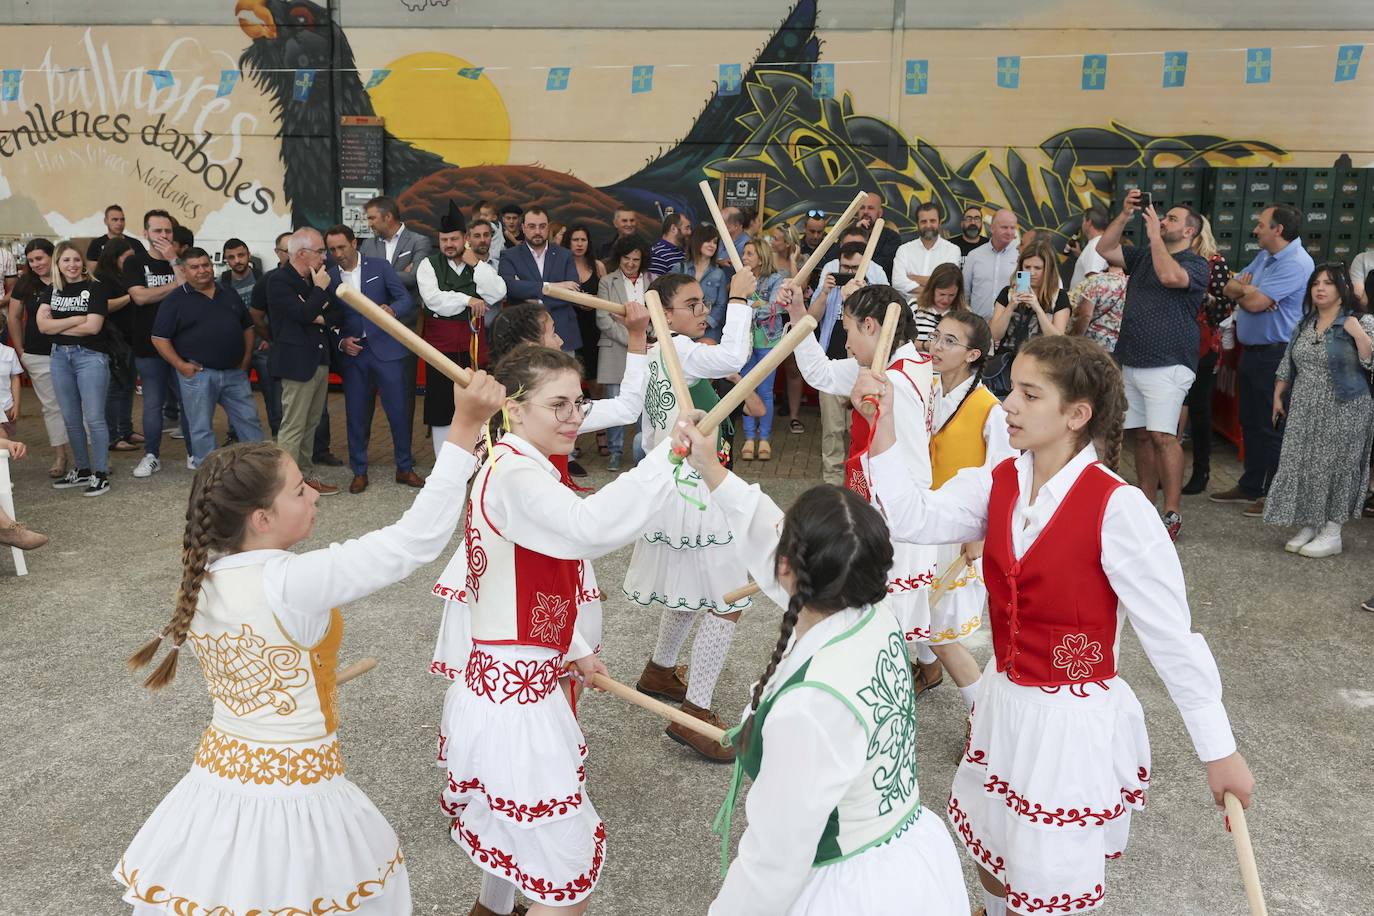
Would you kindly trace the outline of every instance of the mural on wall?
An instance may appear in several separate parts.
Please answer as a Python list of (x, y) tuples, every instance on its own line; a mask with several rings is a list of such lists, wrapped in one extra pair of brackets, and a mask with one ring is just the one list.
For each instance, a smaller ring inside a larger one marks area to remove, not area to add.
[[(1077, 231), (1085, 206), (1110, 202), (1113, 170), (1125, 166), (1259, 166), (1315, 157), (1278, 105), (1262, 118), (1235, 118), (1247, 131), (1192, 132), (1190, 123), (1215, 122), (1215, 95), (1200, 82), (1194, 101), (1180, 107), (1174, 94), (1124, 109), (1127, 118), (1082, 117), (1082, 126), (1064, 127), (1036, 95), (1014, 96), (968, 81), (966, 95), (898, 104), (888, 92), (889, 61), (855, 69), (852, 51), (887, 33), (818, 32), (817, 0), (793, 2), (772, 33), (693, 32), (688, 51), (710, 78), (679, 69), (650, 96), (604, 97), (596, 66), (625, 42), (620, 33), (585, 32), (576, 46), (577, 93), (546, 93), (543, 79), (563, 42), (557, 31), (448, 29), (344, 28), (325, 3), (302, 0), (225, 0), (224, 27), (24, 27), (24, 83), (18, 101), (0, 101), (0, 234), (97, 234), (104, 204), (117, 199), (134, 215), (164, 205), (212, 246), (237, 235), (260, 250), (277, 232), (296, 224), (330, 225), (339, 218), (338, 144), (340, 115), (383, 116), (385, 185), (414, 227), (433, 233), (448, 200), (541, 203), (560, 222), (584, 221), (608, 233), (610, 213), (620, 206), (637, 212), (646, 231), (670, 208), (700, 217), (699, 180), (748, 173), (767, 175), (766, 223), (793, 220), (814, 206), (838, 213), (860, 187), (878, 190), (894, 227), (910, 232), (918, 202), (939, 201), (953, 229), (964, 206), (1011, 207), (1024, 227), (1046, 231), (1059, 241)], [(456, 75), (472, 63), (439, 48), (466, 46), (504, 64), (472, 78)], [(812, 66), (827, 56), (844, 64), (832, 94), (812, 81)], [(720, 92), (714, 81), (720, 61), (744, 60), (738, 92)], [(218, 94), (221, 71), (243, 74), (235, 90)], [(1009, 106), (1038, 112), (1017, 124), (1004, 121)], [(408, 6), (440, 7), (445, 0), (395, 0)], [(173, 84), (158, 86), (153, 67), (176, 75)], [(297, 74), (313, 70), (313, 81), (302, 94)], [(982, 119), (962, 116), (978, 105), (989, 109)], [(646, 32), (630, 39), (657, 41), (661, 34)]]

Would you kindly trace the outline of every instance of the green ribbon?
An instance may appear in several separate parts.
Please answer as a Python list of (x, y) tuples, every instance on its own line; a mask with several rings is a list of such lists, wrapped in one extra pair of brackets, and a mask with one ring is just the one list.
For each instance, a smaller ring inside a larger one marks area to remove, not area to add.
[[(725, 797), (719, 809), (713, 825), (713, 833), (721, 835), (721, 878), (726, 877), (728, 871), (729, 853), (729, 844), (733, 811), (736, 806), (744, 775), (744, 767), (738, 753), (732, 771), (731, 781)], [(720, 741), (722, 746), (731, 746), (743, 728), (742, 723), (727, 731)]]
[(701, 511), (705, 511), (707, 505), (696, 497), (689, 494), (685, 488), (699, 488), (699, 482), (683, 478), (682, 473), (683, 464), (680, 456), (673, 455), (679, 459), (674, 464), (673, 478), (679, 495), (687, 502)]

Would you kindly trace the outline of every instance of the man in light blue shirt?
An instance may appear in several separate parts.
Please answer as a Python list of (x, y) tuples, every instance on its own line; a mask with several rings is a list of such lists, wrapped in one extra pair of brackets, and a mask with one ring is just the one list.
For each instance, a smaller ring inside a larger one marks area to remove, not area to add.
[(966, 296), (971, 310), (990, 321), (993, 314), (995, 301), (1001, 290), (1009, 284), (1016, 267), (1018, 249), (1016, 243), (1017, 217), (1010, 209), (1001, 209), (995, 214), (992, 221), (989, 241), (969, 252), (964, 261), (963, 270)]
[(1313, 260), (1300, 243), (1301, 214), (1290, 206), (1267, 207), (1260, 215), (1253, 231), (1261, 250), (1248, 267), (1225, 286), (1225, 295), (1238, 303), (1235, 322), (1237, 337), (1243, 348), (1239, 366), (1239, 417), (1243, 433), (1245, 470), (1236, 487), (1210, 495), (1213, 502), (1249, 502), (1245, 516), (1262, 517), (1265, 497), (1278, 467), (1283, 431), (1273, 422), (1272, 409), (1276, 371), (1294, 329), (1300, 319), (1307, 285), (1314, 268)]

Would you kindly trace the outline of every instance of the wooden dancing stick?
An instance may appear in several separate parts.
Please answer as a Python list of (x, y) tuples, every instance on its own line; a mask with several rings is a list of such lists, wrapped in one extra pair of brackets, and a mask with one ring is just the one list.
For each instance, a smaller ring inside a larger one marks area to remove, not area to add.
[(693, 404), (689, 388), (686, 383), (678, 353), (672, 340), (672, 333), (658, 293), (652, 289), (645, 293), (645, 304), (648, 309), (664, 367), (677, 400), (679, 412), (693, 410)]
[(756, 583), (753, 582), (727, 593), (722, 598), (727, 605), (731, 605), (746, 598), (749, 598), (760, 593), (762, 588)]
[(367, 657), (336, 671), (335, 685), (340, 685), (370, 671), (377, 666), (377, 660), (372, 657)]
[(875, 348), (871, 363), (871, 368), (884, 372), (888, 366), (897, 328), (900, 321), (900, 309), (904, 307), (895, 302), (890, 302), (887, 307)]
[(659, 701), (641, 693), (634, 689), (607, 676), (598, 673), (591, 676), (589, 683), (618, 697), (717, 742), (724, 736), (725, 731), (692, 716), (678, 708)]
[(929, 600), (929, 608), (933, 611), (942, 599), (954, 589), (954, 584), (969, 564), (962, 553), (955, 557), (931, 587), (932, 594)]
[(567, 302), (605, 311), (617, 315), (624, 316), (626, 312), (625, 306), (586, 293), (549, 283), (543, 283), (543, 295)]
[(862, 258), (855, 275), (861, 279), (865, 278), (885, 224), (885, 220), (881, 217), (875, 220), (872, 230), (866, 244)]
[(1227, 818), (1235, 846), (1251, 916), (1267, 916), (1267, 908), (1264, 900), (1244, 810), (1238, 798), (1233, 793), (1225, 792), (1224, 799)]
[(436, 370), (457, 384), (466, 387), (471, 380), (471, 372), (459, 366), (401, 322), (359, 291), (346, 284), (339, 284), (335, 291), (335, 296), (363, 315)]
[(807, 314), (770, 350), (768, 354), (729, 391), (719, 401), (700, 422), (697, 427), (703, 436), (709, 437), (711, 430), (721, 424), (763, 381), (766, 376), (777, 368), (805, 338), (811, 335), (816, 325), (815, 319)]
[[(711, 192), (709, 182), (703, 179), (699, 185), (719, 234), (718, 247), (725, 247), (731, 263), (736, 273), (743, 272), (744, 268), (741, 260), (716, 199)], [(720, 255), (717, 251), (717, 260)]]
[(819, 246), (811, 254), (791, 282), (800, 289), (804, 289), (806, 281), (829, 249), (852, 219), (866, 197), (868, 192), (859, 191), (854, 199), (839, 218), (836, 224), (827, 234)]

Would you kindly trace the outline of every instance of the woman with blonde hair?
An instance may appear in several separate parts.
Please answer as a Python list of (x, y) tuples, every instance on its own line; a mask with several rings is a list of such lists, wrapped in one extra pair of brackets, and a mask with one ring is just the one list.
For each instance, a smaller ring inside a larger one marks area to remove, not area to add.
[[(803, 260), (801, 253), (802, 234), (795, 223), (783, 222), (773, 227), (769, 236), (776, 266), (790, 277), (796, 275)], [(789, 355), (780, 367), (785, 380), (789, 415), (789, 427), (794, 434), (805, 431), (799, 415), (803, 399), (803, 379), (793, 356)]]
[[(788, 320), (786, 309), (777, 304), (778, 291), (791, 274), (775, 266), (773, 246), (755, 241), (745, 243), (742, 259), (744, 266), (758, 278), (757, 289), (749, 301), (753, 310), (752, 355), (740, 372), (747, 373), (765, 357), (783, 336)], [(765, 404), (765, 414), (756, 418), (746, 413), (743, 420), (745, 440), (740, 453), (741, 460), (750, 461), (756, 457), (763, 462), (771, 459), (770, 437), (774, 412), (774, 393), (775, 371), (763, 379), (756, 391)]]
[[(996, 298), (993, 315), (989, 322), (996, 349), (994, 356), (989, 360), (987, 372), (988, 387), (1003, 399), (1011, 390), (1011, 364), (1020, 347), (1036, 336), (1054, 336), (1066, 334), (1072, 309), (1066, 292), (1062, 287), (1056, 254), (1048, 241), (1041, 239), (1021, 247), (1012, 284), (1003, 288)], [(1029, 284), (1018, 283), (1016, 277), (1024, 272), (1029, 275)]]
[(1221, 323), (1231, 315), (1235, 307), (1235, 302), (1225, 296), (1224, 290), (1233, 273), (1218, 250), (1208, 218), (1202, 216), (1202, 228), (1192, 243), (1193, 252), (1208, 260), (1210, 270), (1207, 288), (1197, 315), (1200, 332), (1200, 348), (1197, 370), (1183, 407), (1179, 426), (1190, 430), (1193, 462), (1192, 473), (1180, 492), (1190, 495), (1199, 494), (1206, 490), (1209, 478), (1212, 437), (1212, 400), (1221, 349)]

